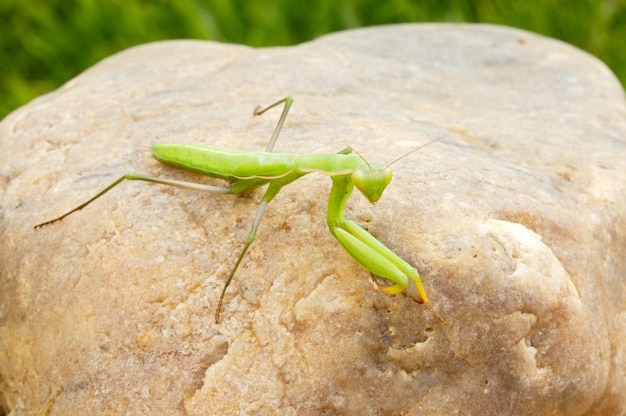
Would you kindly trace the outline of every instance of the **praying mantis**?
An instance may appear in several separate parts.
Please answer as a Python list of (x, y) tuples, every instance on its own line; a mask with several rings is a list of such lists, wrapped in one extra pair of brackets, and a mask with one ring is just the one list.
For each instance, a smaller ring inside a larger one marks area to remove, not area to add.
[[(226, 186), (217, 186), (157, 177), (136, 173), (128, 173), (120, 177), (87, 201), (58, 217), (35, 225), (35, 229), (57, 222), (71, 214), (81, 210), (126, 180), (138, 180), (196, 190), (228, 194), (238, 194), (263, 185), (269, 185), (258, 208), (245, 244), (227, 278), (221, 292), (215, 314), (215, 322), (219, 323), (223, 300), (226, 292), (240, 264), (256, 236), (257, 230), (267, 206), (283, 187), (309, 173), (316, 172), (330, 177), (332, 182), (327, 211), (327, 224), (331, 233), (354, 260), (373, 275), (384, 278), (394, 283), (373, 289), (388, 294), (398, 294), (407, 287), (409, 279), (414, 281), (419, 297), (416, 301), (428, 305), (435, 316), (445, 323), (436, 311), (427, 296), (419, 272), (355, 222), (345, 218), (344, 211), (346, 203), (355, 186), (371, 203), (377, 202), (392, 179), (392, 172), (389, 166), (399, 159), (385, 166), (378, 163), (369, 163), (359, 155), (352, 155), (352, 149), (348, 147), (334, 154), (289, 154), (272, 152), (277, 139), (293, 101), (292, 97), (286, 97), (264, 108), (256, 107), (253, 115), (260, 115), (281, 104), (285, 105), (265, 152), (238, 151), (202, 145), (171, 143), (152, 144), (153, 157), (165, 164), (211, 177), (222, 179), (230, 183)], [(401, 157), (403, 157), (431, 143), (427, 142)]]

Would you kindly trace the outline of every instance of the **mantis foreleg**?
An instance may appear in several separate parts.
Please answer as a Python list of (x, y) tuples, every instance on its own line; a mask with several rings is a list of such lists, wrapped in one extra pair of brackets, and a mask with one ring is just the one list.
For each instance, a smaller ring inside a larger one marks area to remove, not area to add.
[(389, 294), (395, 294), (401, 292), (406, 288), (409, 279), (414, 280), (419, 297), (416, 301), (428, 305), (432, 311), (442, 322), (446, 323), (435, 310), (427, 296), (420, 277), (416, 269), (411, 266), (355, 222), (345, 219), (344, 214), (345, 204), (353, 189), (354, 185), (349, 175), (332, 176), (333, 184), (330, 195), (327, 216), (328, 225), (331, 232), (354, 260), (371, 273), (395, 282), (393, 286), (379, 287), (380, 291)]

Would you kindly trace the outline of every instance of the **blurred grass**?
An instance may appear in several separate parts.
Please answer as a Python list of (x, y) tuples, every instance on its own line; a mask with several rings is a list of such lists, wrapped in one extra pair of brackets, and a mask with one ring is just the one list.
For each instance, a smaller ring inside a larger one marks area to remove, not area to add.
[(589, 52), (604, 61), (616, 74), (624, 85), (626, 81), (626, 0), (540, 0), (536, 1), (524, 0), (320, 0), (305, 2), (290, 0), (181, 0), (177, 1), (155, 0), (76, 0), (70, 1), (0, 0), (0, 118), (39, 95), (51, 91), (103, 58), (128, 47), (157, 40), (181, 38), (205, 39), (256, 46), (290, 45), (306, 41), (327, 33), (356, 27), (405, 22), (476, 22), (500, 24), (521, 28), (563, 40)]

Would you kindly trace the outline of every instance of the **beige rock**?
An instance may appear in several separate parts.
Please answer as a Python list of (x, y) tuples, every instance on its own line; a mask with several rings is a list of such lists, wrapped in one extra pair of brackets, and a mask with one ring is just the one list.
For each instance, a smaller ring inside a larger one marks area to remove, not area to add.
[[(622, 88), (604, 64), (568, 45), (519, 30), (483, 25), (403, 25), (336, 33), (296, 47), (259, 49), (197, 41), (160, 42), (131, 49), (104, 60), (59, 89), (10, 114), (0, 125), (1, 182), (0, 379), (3, 404), (9, 415), (156, 414), (379, 414), (566, 415), (626, 413), (626, 258), (626, 108)], [(261, 192), (240, 196), (209, 194), (139, 182), (125, 183), (89, 207), (53, 225), (33, 231), (33, 225), (66, 212), (127, 171), (198, 181), (198, 176), (161, 165), (150, 157), (149, 144), (165, 141), (203, 143), (235, 149), (264, 149), (280, 110), (253, 118), (251, 109), (290, 94), (296, 99), (276, 149), (281, 152), (335, 152), (350, 144), (369, 160), (389, 162), (427, 140), (440, 140), (394, 164), (394, 180), (376, 207), (354, 194), (346, 213), (421, 271), (430, 299), (450, 326), (438, 322), (429, 309), (401, 295), (391, 296), (359, 289), (371, 285), (368, 274), (343, 251), (325, 227), (325, 206), (331, 181), (320, 175), (309, 175), (283, 190), (269, 207), (256, 240), (227, 293), (220, 325), (212, 320), (221, 287), (247, 235)]]

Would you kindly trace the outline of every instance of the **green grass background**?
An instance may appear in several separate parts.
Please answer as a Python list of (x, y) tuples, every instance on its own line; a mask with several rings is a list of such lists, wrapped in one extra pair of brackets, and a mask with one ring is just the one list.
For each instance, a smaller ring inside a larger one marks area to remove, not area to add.
[(181, 0), (177, 1), (119, 0), (0, 0), (0, 118), (39, 95), (51, 91), (103, 58), (128, 47), (157, 40), (185, 38), (205, 39), (256, 46), (290, 45), (306, 41), (327, 33), (357, 27), (405, 22), (477, 22), (501, 24), (528, 30), (563, 40), (589, 52), (602, 60), (613, 70), (624, 85), (626, 81), (626, 0), (447, 0), (300, 0)]

